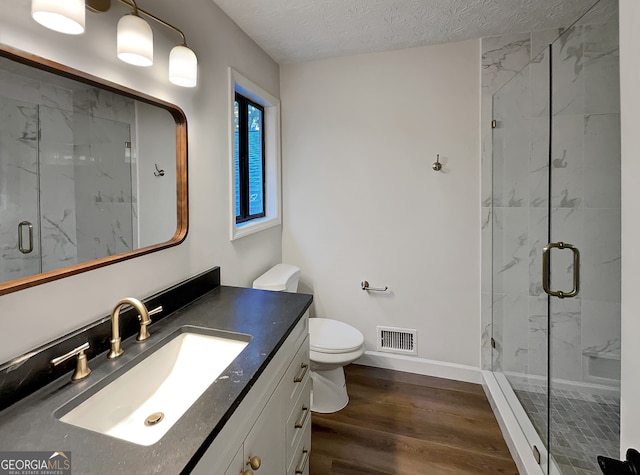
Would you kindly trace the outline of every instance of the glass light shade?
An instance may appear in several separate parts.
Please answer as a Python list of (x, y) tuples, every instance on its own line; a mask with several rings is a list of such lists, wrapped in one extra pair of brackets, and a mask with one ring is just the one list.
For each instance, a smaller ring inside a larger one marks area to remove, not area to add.
[(186, 46), (176, 46), (170, 51), (169, 64), (169, 79), (172, 83), (182, 87), (195, 87), (197, 84), (197, 58), (194, 52)]
[(153, 34), (151, 28), (147, 22), (141, 18), (135, 15), (130, 14), (122, 17), (119, 21), (117, 27), (117, 55), (119, 59), (130, 64), (147, 67), (153, 65)]
[(85, 0), (32, 0), (31, 5), (31, 11), (32, 17), (35, 21), (44, 26), (55, 31), (67, 34), (80, 34), (84, 32), (85, 28)]

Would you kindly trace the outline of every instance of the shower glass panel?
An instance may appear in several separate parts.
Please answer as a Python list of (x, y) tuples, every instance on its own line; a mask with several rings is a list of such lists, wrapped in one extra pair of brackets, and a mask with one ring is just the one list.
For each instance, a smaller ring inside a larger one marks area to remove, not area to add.
[(601, 474), (594, 457), (601, 455), (619, 458), (620, 315), (621, 251), (620, 176), (620, 114), (617, 0), (602, 0), (551, 45), (552, 101), (550, 175), (551, 190), (550, 241), (570, 243), (580, 250), (580, 270), (575, 269), (572, 251), (555, 249), (551, 253), (550, 288), (569, 292), (572, 288), (575, 274), (579, 275), (580, 290), (575, 298), (550, 298), (550, 403), (549, 410), (550, 448), (560, 473)]
[(521, 426), (523, 432), (541, 460), (541, 465), (547, 474), (548, 416), (548, 340), (547, 297), (542, 289), (541, 274), (541, 250), (547, 241), (548, 220), (549, 84), (549, 54), (546, 48), (493, 96), (493, 173), (492, 182), (493, 196), (492, 275), (493, 297), (493, 338), (495, 345), (492, 355), (492, 365), (498, 382)]
[(11, 99), (0, 97), (0, 250), (1, 254), (0, 265), (0, 282), (17, 279), (41, 272), (38, 196), (38, 148), (37, 144), (38, 126), (38, 113), (36, 105)]
[(493, 153), (492, 320), (493, 336), (492, 369), (545, 474), (600, 475), (596, 455), (619, 456), (620, 308), (620, 112), (618, 44), (618, 0), (601, 0), (572, 26), (558, 31), (562, 34), (493, 96)]

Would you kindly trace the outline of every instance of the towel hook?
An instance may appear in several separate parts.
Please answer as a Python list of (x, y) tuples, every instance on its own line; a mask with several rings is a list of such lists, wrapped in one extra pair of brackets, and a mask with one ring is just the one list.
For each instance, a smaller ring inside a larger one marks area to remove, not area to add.
[(439, 171), (442, 169), (442, 165), (439, 161), (439, 154), (437, 154), (437, 157), (436, 162), (433, 163), (432, 167), (434, 171)]
[(165, 174), (165, 173), (164, 169), (160, 169), (156, 163), (155, 165), (156, 171), (154, 171), (154, 176), (158, 177), (159, 176), (164, 176)]

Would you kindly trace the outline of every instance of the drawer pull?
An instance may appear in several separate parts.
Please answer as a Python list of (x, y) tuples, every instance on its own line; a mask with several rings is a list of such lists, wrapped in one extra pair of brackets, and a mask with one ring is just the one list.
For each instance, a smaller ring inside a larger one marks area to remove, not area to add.
[(303, 449), (302, 454), (302, 458), (299, 463), (295, 470), (295, 474), (303, 474), (305, 470), (308, 461), (309, 455), (309, 450), (305, 449)]
[(305, 363), (301, 363), (301, 369), (299, 373), (294, 379), (294, 383), (298, 383), (303, 381), (304, 377), (306, 374), (309, 367), (309, 365)]
[(309, 408), (306, 406), (302, 406), (302, 412), (300, 418), (295, 422), (294, 427), (295, 429), (299, 429), (303, 427), (310, 413)]

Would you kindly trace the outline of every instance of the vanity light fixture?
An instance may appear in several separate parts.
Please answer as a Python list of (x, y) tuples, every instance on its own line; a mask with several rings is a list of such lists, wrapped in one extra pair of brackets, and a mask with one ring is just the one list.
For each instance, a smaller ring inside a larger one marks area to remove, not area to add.
[[(181, 44), (176, 46), (171, 50), (169, 58), (169, 81), (181, 87), (195, 87), (197, 83), (197, 74), (198, 64), (196, 55), (187, 45), (185, 35), (181, 30), (148, 12), (138, 7), (135, 0), (117, 0), (121, 3), (131, 8), (131, 13), (124, 16), (118, 21), (117, 30), (117, 55), (120, 60), (138, 66), (151, 66), (153, 62), (153, 36), (152, 29), (142, 16), (149, 18), (178, 33), (182, 38)], [(85, 18), (85, 7), (94, 12), (104, 12), (110, 9), (111, 0), (32, 0), (32, 17), (40, 24), (55, 31), (70, 34), (79, 34), (84, 32)]]

